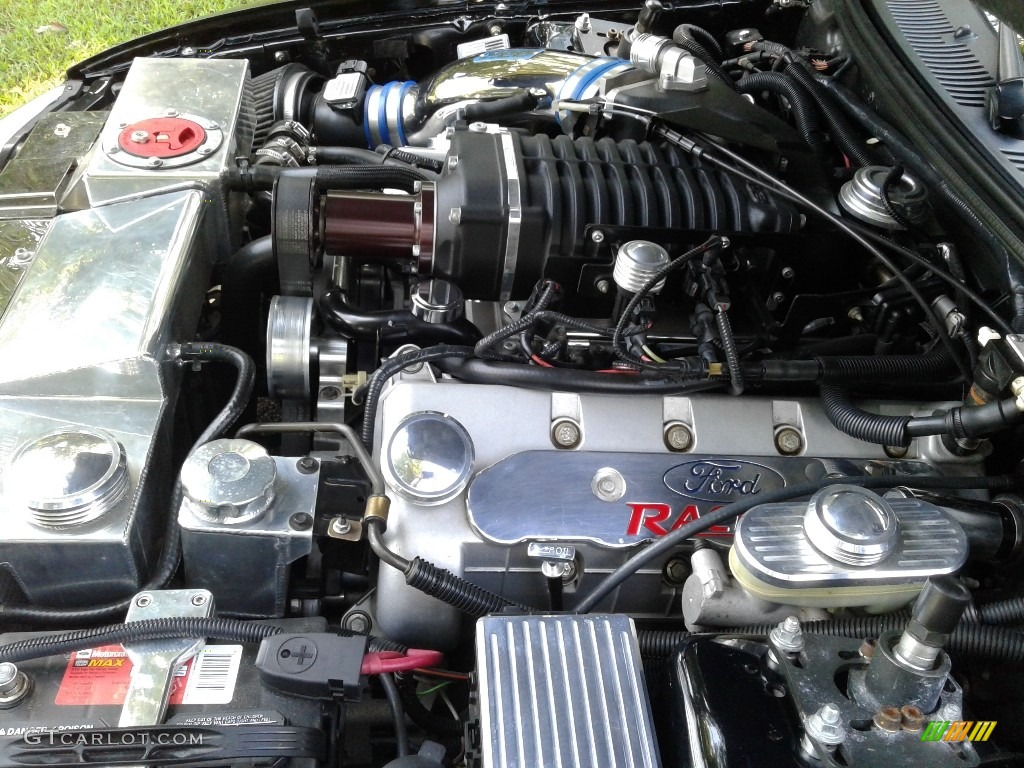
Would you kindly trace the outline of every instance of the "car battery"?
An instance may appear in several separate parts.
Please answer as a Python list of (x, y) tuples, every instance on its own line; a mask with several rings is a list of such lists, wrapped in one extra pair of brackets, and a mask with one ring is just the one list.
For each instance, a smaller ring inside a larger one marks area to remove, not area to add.
[[(210, 641), (190, 660), (175, 670), (167, 714), (161, 727), (117, 729), (133, 666), (121, 645), (109, 645), (18, 663), (17, 668), (27, 676), (30, 693), (0, 712), (0, 765), (33, 765), (45, 754), (47, 765), (89, 764), (128, 765), (129, 747), (137, 744), (139, 758), (131, 765), (145, 765), (147, 753), (162, 764), (185, 765), (209, 761), (222, 748), (226, 756), (242, 740), (261, 733), (280, 742), (280, 756), (217, 761), (216, 765), (245, 766), (274, 765), (278, 768), (314, 768), (336, 758), (334, 736), (339, 734), (342, 715), (339, 704), (281, 694), (264, 684), (255, 664), (260, 645)], [(301, 745), (300, 728), (317, 730), (316, 742), (327, 739), (319, 757), (288, 758), (288, 737)], [(324, 633), (327, 623), (322, 617), (268, 621), (289, 633)], [(53, 633), (11, 633), (0, 636), (1, 645)], [(162, 746), (179, 750), (177, 759), (168, 764)], [(105, 749), (109, 760), (101, 759)], [(69, 757), (79, 755), (81, 762)]]

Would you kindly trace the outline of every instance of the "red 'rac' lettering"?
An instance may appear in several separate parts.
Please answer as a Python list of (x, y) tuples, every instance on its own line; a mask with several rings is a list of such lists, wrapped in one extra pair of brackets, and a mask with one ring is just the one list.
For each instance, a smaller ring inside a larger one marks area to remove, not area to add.
[[(687, 505), (682, 511), (669, 530), (674, 531), (683, 526), (700, 518), (700, 511), (696, 505)], [(728, 526), (720, 525), (713, 525), (703, 532), (696, 534), (698, 536), (708, 536), (729, 535), (731, 532)], [(721, 504), (708, 510), (709, 513), (721, 508)]]
[(627, 529), (627, 535), (632, 536), (638, 535), (641, 527), (645, 528), (658, 536), (663, 536), (667, 534), (666, 529), (660, 524), (668, 519), (672, 513), (669, 504), (655, 503), (627, 503), (632, 512)]

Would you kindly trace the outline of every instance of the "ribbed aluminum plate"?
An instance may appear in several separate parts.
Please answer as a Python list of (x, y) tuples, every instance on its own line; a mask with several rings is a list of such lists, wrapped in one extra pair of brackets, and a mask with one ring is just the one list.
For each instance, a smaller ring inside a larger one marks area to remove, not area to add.
[(969, 552), (969, 545), (963, 529), (936, 506), (915, 500), (892, 499), (888, 501), (899, 520), (899, 538), (892, 553), (879, 563), (869, 567), (851, 567), (826, 558), (813, 547), (805, 535), (803, 526), (805, 503), (764, 504), (747, 512), (738, 523), (732, 554), (761, 580), (774, 586), (807, 588), (844, 587), (874, 585), (878, 586), (921, 581), (931, 575), (953, 573), (963, 565)]
[(561, 768), (656, 768), (660, 760), (633, 621), (624, 615), (589, 616), (494, 616), (481, 619), (477, 624), (476, 645), (480, 723), (480, 767), (485, 768), (538, 768), (546, 765)]

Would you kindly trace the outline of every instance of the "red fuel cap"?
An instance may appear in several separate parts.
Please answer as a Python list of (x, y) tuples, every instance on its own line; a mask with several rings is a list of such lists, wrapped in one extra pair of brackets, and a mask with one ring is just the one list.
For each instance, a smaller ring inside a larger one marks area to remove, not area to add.
[(195, 152), (206, 139), (206, 130), (194, 121), (179, 117), (157, 117), (140, 121), (127, 126), (119, 134), (118, 141), (120, 148), (127, 153), (144, 158), (175, 158)]

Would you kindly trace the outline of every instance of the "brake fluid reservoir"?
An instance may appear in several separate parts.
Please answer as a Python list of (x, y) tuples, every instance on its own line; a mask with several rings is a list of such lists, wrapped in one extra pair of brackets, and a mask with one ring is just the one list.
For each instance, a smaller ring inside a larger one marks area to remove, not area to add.
[(939, 507), (916, 499), (886, 499), (866, 489), (850, 485), (835, 485), (818, 492), (809, 501), (759, 505), (746, 513), (738, 523), (728, 559), (735, 580), (752, 595), (769, 602), (808, 607), (863, 607), (876, 612), (892, 610), (912, 601), (929, 577), (956, 572), (967, 559), (969, 548), (966, 532)]

